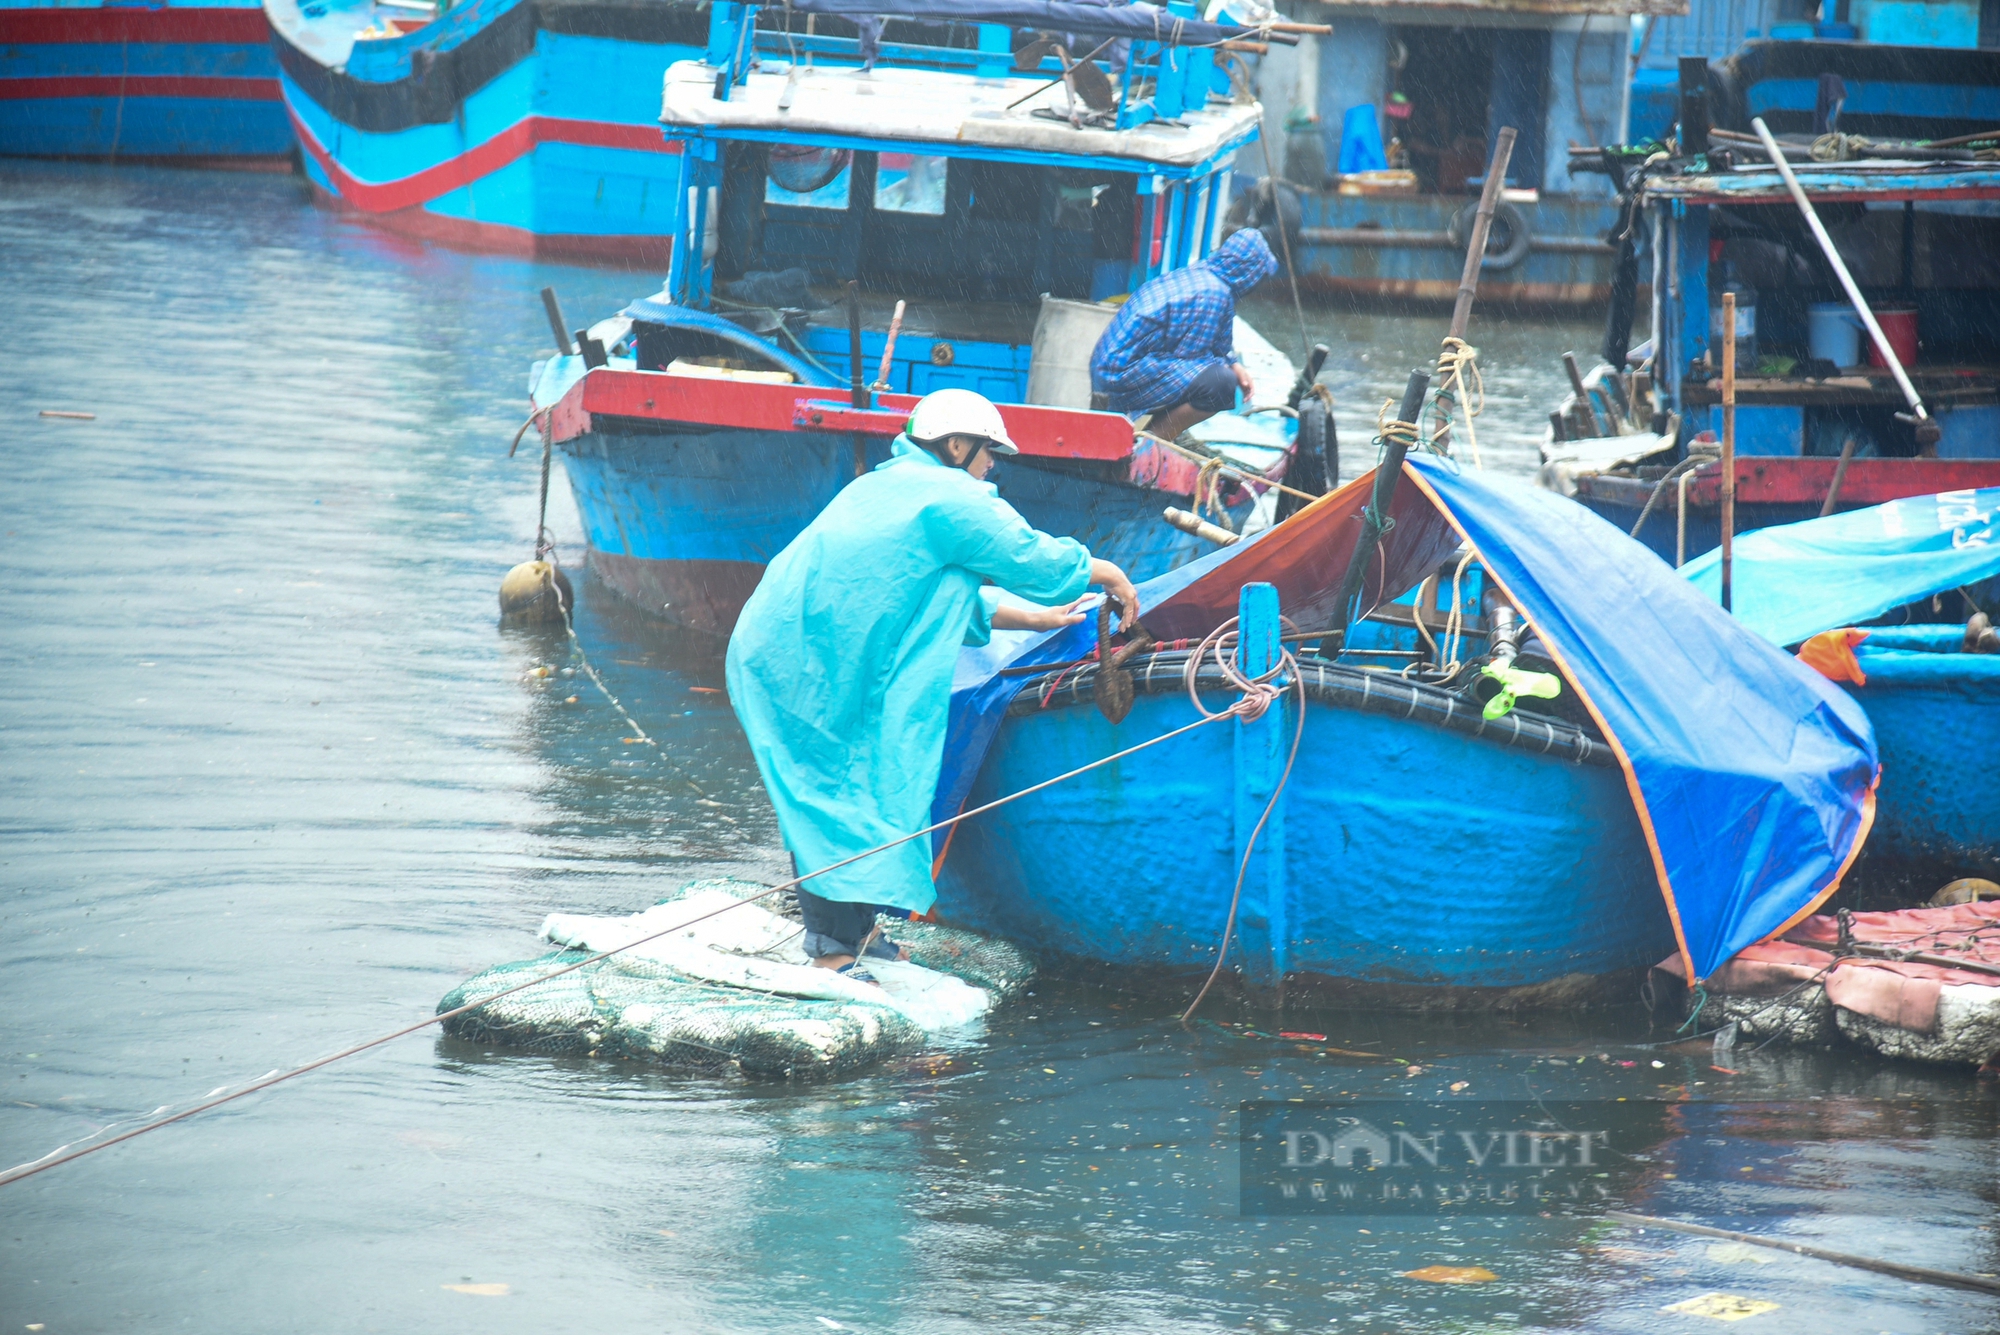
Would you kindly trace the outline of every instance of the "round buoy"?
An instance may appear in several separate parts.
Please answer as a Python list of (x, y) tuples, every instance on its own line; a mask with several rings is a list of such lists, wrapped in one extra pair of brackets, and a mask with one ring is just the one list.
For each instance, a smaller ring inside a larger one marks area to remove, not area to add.
[(1981, 878), (1962, 878), (1945, 885), (1927, 901), (1928, 908), (1979, 902), (1983, 900), (2000, 898), (2000, 884)]
[(498, 593), (502, 622), (514, 624), (534, 624), (562, 622), (573, 603), (572, 587), (567, 577), (557, 566), (545, 561), (530, 561), (514, 566), (504, 578)]

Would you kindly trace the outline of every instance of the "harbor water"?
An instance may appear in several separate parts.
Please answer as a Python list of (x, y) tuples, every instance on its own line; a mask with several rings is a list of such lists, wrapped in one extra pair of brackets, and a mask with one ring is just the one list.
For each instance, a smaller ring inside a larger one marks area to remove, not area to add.
[[(496, 628), (498, 578), (533, 548), (538, 452), (506, 453), (525, 412), (526, 365), (549, 341), (536, 290), (552, 283), (579, 325), (656, 286), (656, 276), (471, 256), (397, 240), (314, 206), (294, 179), (14, 163), (0, 165), (0, 306), (12, 335), (0, 382), (8, 466), (0, 514), (13, 564), (0, 592), (1, 1167), (422, 1018), (462, 978), (534, 953), (545, 913), (632, 913), (696, 876), (779, 877), (785, 859), (714, 662), (686, 656), (658, 626), (581, 580), (579, 641), (658, 750), (644, 746), (580, 672), (561, 633)], [(1993, 1089), (1971, 1073), (1877, 1063), (1846, 1054), (1678, 1045), (1642, 1011), (1444, 1019), (1310, 1013), (1182, 1027), (1183, 992), (1056, 979), (940, 1051), (832, 1084), (797, 1086), (475, 1046), (427, 1032), (0, 1190), (0, 1332), (692, 1331), (1702, 1331), (1710, 1317), (1662, 1309), (1721, 1292), (1763, 1304), (1745, 1330), (1967, 1332), (2000, 1327), (1994, 1300), (1790, 1256), (1572, 1216), (1245, 1215), (1238, 1206), (1238, 1105), (1264, 1099), (1657, 1101), (1662, 1127), (1650, 1206), (1836, 1248), (1966, 1273), (1997, 1271)], [(1566, 350), (1596, 347), (1594, 322), (1476, 318), (1488, 399), (1478, 435), (1489, 468), (1527, 473)], [(1347, 474), (1369, 464), (1375, 407), (1435, 351), (1443, 320), (1306, 307), (1310, 336), (1328, 343)], [(1281, 348), (1299, 343), (1290, 300), (1280, 291), (1247, 312)], [(566, 565), (581, 566), (578, 527), (557, 474), (550, 515)], [(1438, 890), (1438, 912), (1481, 890), (1478, 867)], [(1475, 1284), (1408, 1277), (1433, 1265), (1491, 1272)], [(1716, 1194), (1672, 1190), (1706, 1173)]]

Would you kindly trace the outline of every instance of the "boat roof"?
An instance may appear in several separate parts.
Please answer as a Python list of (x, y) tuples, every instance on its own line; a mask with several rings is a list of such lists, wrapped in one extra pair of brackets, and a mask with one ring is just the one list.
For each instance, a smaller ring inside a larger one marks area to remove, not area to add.
[[(1820, 202), (1853, 201), (1895, 202), (1905, 200), (2000, 199), (2000, 164), (1942, 163), (1882, 159), (1829, 163), (1794, 163), (1791, 168), (1809, 197)], [(1655, 178), (1647, 182), (1646, 191), (1655, 197), (1714, 204), (1789, 203), (1790, 195), (1780, 174), (1766, 163), (1740, 165), (1729, 171)]]
[(678, 61), (665, 73), (662, 121), (670, 137), (703, 137), (822, 145), (840, 148), (879, 148), (1067, 166), (1095, 165), (1178, 176), (1204, 175), (1257, 134), (1262, 112), (1258, 103), (1219, 103), (1186, 112), (1178, 121), (1152, 122), (1126, 130), (1071, 125), (1067, 95), (1060, 81), (1023, 97), (1023, 80), (914, 68), (798, 67), (770, 60), (729, 91), (727, 102), (715, 99), (716, 70), (700, 61)]

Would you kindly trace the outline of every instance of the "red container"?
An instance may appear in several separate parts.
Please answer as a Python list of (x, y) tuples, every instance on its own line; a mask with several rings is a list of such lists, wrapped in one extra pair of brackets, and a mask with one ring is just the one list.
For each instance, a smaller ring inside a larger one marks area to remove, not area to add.
[[(1874, 314), (1889, 345), (1902, 365), (1906, 368), (1916, 365), (1919, 345), (1917, 308), (1911, 306), (1875, 307)], [(1867, 364), (1883, 368), (1887, 365), (1871, 337), (1868, 341)]]

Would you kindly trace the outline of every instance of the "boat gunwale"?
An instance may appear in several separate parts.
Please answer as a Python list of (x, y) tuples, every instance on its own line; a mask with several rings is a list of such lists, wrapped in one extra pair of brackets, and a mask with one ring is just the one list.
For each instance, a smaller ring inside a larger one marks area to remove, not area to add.
[[(1304, 653), (1297, 660), (1308, 700), (1327, 706), (1408, 719), (1516, 749), (1533, 750), (1573, 764), (1616, 769), (1617, 761), (1611, 747), (1571, 723), (1517, 708), (1495, 720), (1485, 720), (1480, 706), (1451, 691), (1381, 671), (1354, 668)], [(1027, 717), (1058, 708), (1093, 706), (1097, 664), (1087, 664), (1070, 669), (1054, 668), (1044, 675), (1027, 677), (1007, 707), (1007, 717)], [(1192, 651), (1173, 649), (1153, 653), (1131, 668), (1134, 695), (1168, 695), (1185, 691), (1185, 665)], [(1218, 668), (1205, 664), (1196, 675), (1197, 691), (1225, 693), (1234, 689)]]

